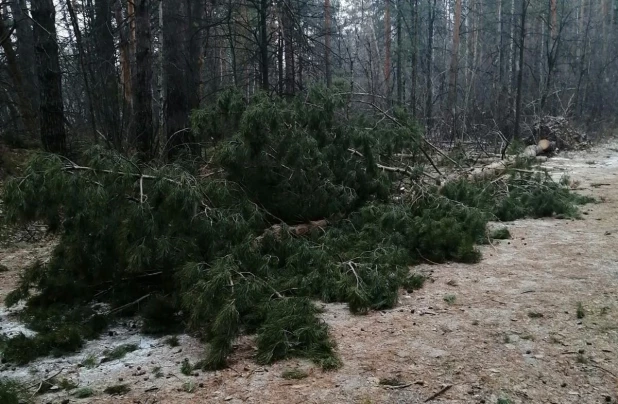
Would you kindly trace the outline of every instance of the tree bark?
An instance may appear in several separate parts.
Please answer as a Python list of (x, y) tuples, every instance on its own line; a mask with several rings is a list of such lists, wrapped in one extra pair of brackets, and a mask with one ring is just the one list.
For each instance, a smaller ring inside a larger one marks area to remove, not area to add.
[(462, 0), (456, 0), (455, 7), (453, 34), (451, 54), (451, 59), (449, 77), (449, 93), (447, 105), (447, 109), (452, 118), (452, 129), (454, 134), (456, 130), (455, 125), (456, 114), (455, 107), (456, 109), (457, 87), (458, 68), (459, 56), (460, 34), (461, 15), (462, 7)]
[[(133, 100), (132, 81), (132, 70), (131, 61), (133, 52), (132, 51), (132, 41), (129, 39), (133, 36), (130, 27), (134, 24), (130, 23), (128, 27), (124, 22), (122, 5), (122, 1), (116, 1), (115, 16), (116, 23), (119, 28), (119, 49), (120, 59), (121, 81), (123, 96), (126, 108), (125, 115), (131, 115), (132, 113)], [(128, 18), (133, 18), (133, 13)], [(131, 10), (134, 8), (131, 5)]]
[(152, 103), (152, 62), (150, 12), (150, 0), (137, 0), (135, 3), (135, 23), (136, 31), (134, 93), (134, 118), (135, 122), (133, 134), (135, 144), (142, 158), (147, 160), (151, 158), (153, 153), (153, 139), (154, 135)]
[(98, 135), (94, 109), (94, 102), (90, 84), (90, 76), (92, 76), (85, 61), (85, 53), (80, 29), (75, 11), (72, 4), (73, 0), (67, 0), (66, 3), (70, 17), (76, 40), (76, 44), (78, 49), (78, 57), (82, 72), (84, 83), (84, 87), (88, 104), (88, 110), (92, 133), (95, 143), (98, 143)]
[(416, 118), (417, 100), (418, 65), (418, 47), (419, 41), (418, 37), (419, 29), (419, 13), (418, 6), (419, 8), (418, 0), (411, 0), (411, 15), (412, 27), (410, 35), (412, 44), (411, 67), (411, 79), (410, 102), (412, 114)]
[(285, 3), (289, 6), (285, 7), (283, 15), (283, 31), (284, 41), (285, 63), (285, 93), (288, 95), (294, 95), (295, 91), (295, 57), (294, 40), (293, 36), (295, 31), (294, 28), (294, 19), (293, 10), (290, 8), (289, 3)]
[(29, 134), (34, 135), (37, 129), (36, 124), (36, 119), (22, 73), (11, 39), (11, 32), (5, 25), (3, 16), (0, 14), (0, 40), (7, 62), (8, 71), (14, 86), (18, 101), (18, 107), (20, 118)]
[(402, 64), (403, 58), (402, 59), (403, 45), (402, 18), (402, 0), (397, 0), (396, 14), (396, 38), (397, 42), (396, 57), (396, 86), (397, 102), (400, 107), (403, 103), (403, 68)]
[(391, 49), (392, 37), (391, 14), (391, 0), (385, 0), (385, 17), (384, 21), (385, 27), (385, 46), (384, 69), (384, 77), (386, 93), (387, 100), (390, 104), (391, 87), (390, 86), (391, 60)]
[(426, 120), (426, 131), (429, 135), (433, 127), (433, 85), (432, 81), (433, 65), (433, 43), (434, 31), (436, 0), (428, 0), (428, 41), (426, 59), (427, 68), (426, 69), (426, 108), (425, 112)]
[(24, 88), (32, 106), (33, 111), (38, 110), (38, 103), (39, 97), (37, 85), (33, 31), (32, 22), (29, 17), (28, 6), (26, 0), (11, 0), (10, 5), (13, 16), (13, 22), (17, 39), (15, 48), (18, 55), (18, 63), (24, 78)]
[(325, 70), (326, 82), (327, 88), (330, 88), (332, 83), (331, 60), (331, 7), (330, 0), (324, 0), (324, 10), (325, 20), (324, 24), (325, 34)]
[(261, 86), (264, 91), (268, 91), (270, 87), (269, 82), (269, 63), (268, 46), (269, 42), (268, 37), (267, 15), (269, 0), (260, 0), (260, 4), (258, 12), (259, 14), (259, 46), (260, 64), (261, 82)]
[(52, 0), (33, 1), (31, 11), (34, 22), (33, 29), (37, 70), (40, 92), (40, 109), (39, 114), (41, 139), (44, 149), (50, 152), (62, 154), (66, 154), (66, 135), (64, 121), (64, 110), (62, 92), (62, 80), (59, 62), (59, 52), (56, 33), (55, 14), (55, 8)]
[(557, 19), (557, 0), (550, 0), (551, 25), (551, 39), (555, 41), (557, 37), (557, 30), (558, 26)]
[(522, 112), (522, 88), (523, 76), (524, 56), (526, 32), (526, 17), (528, 5), (530, 0), (521, 0), (521, 20), (519, 43), (519, 59), (517, 68), (517, 85), (516, 106), (514, 127), (511, 139), (511, 143), (516, 136), (519, 136), (519, 131)]
[[(93, 30), (94, 34), (94, 53), (95, 67), (98, 74), (93, 76), (94, 90), (99, 100), (95, 103), (99, 118), (98, 121), (99, 125), (110, 144), (118, 150), (121, 148), (121, 130), (119, 106), (118, 80), (116, 76), (116, 64), (114, 30), (112, 26), (112, 5), (110, 0), (95, 0), (95, 13)], [(121, 42), (121, 54), (122, 52), (122, 40)]]

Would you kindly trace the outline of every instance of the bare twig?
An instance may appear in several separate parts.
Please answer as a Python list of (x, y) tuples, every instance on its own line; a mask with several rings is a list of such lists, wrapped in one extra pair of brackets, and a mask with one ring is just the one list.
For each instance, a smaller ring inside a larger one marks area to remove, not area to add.
[(450, 384), (445, 386), (441, 389), (441, 390), (431, 396), (424, 401), (424, 402), (428, 402), (433, 400), (435, 399), (446, 392), (447, 391), (454, 385)]
[(106, 315), (110, 315), (121, 311), (129, 307), (137, 304), (151, 296), (150, 292), (149, 294), (145, 295), (134, 301), (126, 304), (115, 309), (111, 310), (106, 313)]

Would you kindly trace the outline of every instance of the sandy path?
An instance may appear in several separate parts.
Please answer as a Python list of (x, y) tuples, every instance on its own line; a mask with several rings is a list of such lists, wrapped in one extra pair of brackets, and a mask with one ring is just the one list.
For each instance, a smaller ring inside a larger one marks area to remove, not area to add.
[[(351, 316), (344, 305), (327, 305), (325, 317), (337, 342), (344, 365), (339, 371), (325, 373), (302, 361), (290, 360), (263, 369), (250, 360), (252, 349), (249, 339), (240, 340), (231, 369), (189, 377), (181, 375), (177, 363), (182, 355), (200, 356), (195, 340), (183, 339), (185, 352), (181, 354), (163, 348), (144, 358), (128, 357), (127, 361), (141, 363), (148, 369), (162, 363), (170, 363), (173, 377), (147, 380), (132, 376), (124, 365), (89, 380), (95, 387), (117, 383), (119, 373), (132, 385), (132, 392), (122, 398), (100, 395), (80, 402), (106, 403), (421, 403), (448, 384), (453, 386), (431, 402), (438, 403), (497, 403), (499, 398), (508, 398), (513, 403), (601, 403), (618, 401), (618, 150), (605, 148), (550, 160), (547, 166), (557, 173), (566, 171), (584, 193), (600, 198), (602, 203), (585, 206), (584, 220), (523, 220), (507, 224), (514, 239), (483, 248), (484, 259), (477, 265), (449, 264), (416, 268), (432, 273), (432, 280), (421, 290), (410, 295), (403, 295), (397, 308), (364, 316)], [(309, 378), (288, 382), (280, 377), (281, 371), (298, 366), (310, 370)], [(404, 388), (394, 389), (378, 385), (379, 378), (396, 377), (410, 385)], [(182, 392), (182, 385), (188, 381), (195, 383), (194, 393)], [(580, 301), (587, 315), (579, 320), (576, 313)], [(62, 396), (46, 396), (42, 402), (61, 402)], [(455, 295), (455, 303), (449, 305), (444, 300), (444, 295)], [(0, 260), (6, 257), (6, 252), (0, 252)], [(0, 376), (10, 376), (10, 372), (3, 372)]]

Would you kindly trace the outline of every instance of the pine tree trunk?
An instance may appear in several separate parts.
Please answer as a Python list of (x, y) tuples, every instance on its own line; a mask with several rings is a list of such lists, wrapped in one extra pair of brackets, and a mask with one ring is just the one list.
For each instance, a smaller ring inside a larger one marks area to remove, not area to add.
[(267, 12), (269, 1), (267, 0), (260, 0), (259, 15), (259, 39), (261, 86), (264, 91), (269, 91), (270, 86), (269, 83), (269, 62), (268, 49)]
[(295, 59), (294, 40), (293, 36), (295, 31), (294, 28), (292, 9), (286, 8), (283, 15), (283, 30), (285, 54), (285, 91), (287, 95), (294, 95), (295, 91)]
[(418, 65), (418, 42), (419, 44), (418, 35), (419, 17), (418, 6), (419, 8), (418, 0), (412, 0), (411, 9), (412, 30), (410, 35), (412, 44), (411, 67), (411, 79), (410, 102), (412, 113), (412, 115), (416, 117), (417, 100)]
[(133, 132), (135, 144), (142, 158), (147, 160), (151, 158), (153, 153), (153, 139), (154, 135), (152, 103), (152, 52), (150, 18), (150, 0), (137, 0), (135, 3), (135, 31), (136, 35), (135, 56), (134, 95), (134, 117), (135, 123)]
[(188, 96), (186, 91), (187, 81), (187, 66), (185, 57), (187, 44), (187, 29), (186, 2), (180, 2), (176, 4), (163, 0), (163, 47), (164, 51), (163, 58), (164, 79), (166, 83), (165, 106), (166, 138), (166, 146), (164, 152), (171, 158), (180, 151), (179, 147), (183, 142), (183, 131), (188, 127)]
[(28, 132), (33, 136), (36, 132), (36, 119), (26, 86), (24, 78), (11, 40), (11, 33), (4, 23), (3, 15), (0, 14), (0, 41), (7, 63), (8, 71), (14, 86), (18, 101), (17, 103), (21, 121)]
[(62, 80), (59, 62), (59, 52), (56, 33), (55, 14), (55, 8), (52, 0), (40, 0), (32, 2), (33, 33), (34, 37), (37, 72), (39, 78), (40, 100), (40, 106), (39, 119), (41, 139), (44, 149), (50, 152), (62, 154), (66, 153), (66, 137), (64, 117), (64, 110), (62, 92)]
[(397, 5), (396, 10), (397, 14), (396, 19), (396, 38), (397, 42), (396, 57), (396, 85), (397, 101), (400, 106), (403, 104), (403, 68), (402, 64), (403, 58), (402, 59), (403, 45), (402, 18), (402, 0), (397, 0)]
[(459, 58), (460, 32), (462, 0), (456, 0), (455, 7), (453, 34), (450, 69), (449, 76), (449, 95), (447, 105), (447, 109), (451, 115), (453, 127), (453, 134), (455, 131), (455, 125), (457, 89), (458, 66)]
[(99, 125), (111, 144), (117, 149), (121, 149), (121, 128), (119, 108), (118, 80), (116, 76), (116, 63), (114, 30), (112, 24), (112, 4), (110, 0), (95, 0), (95, 14), (93, 31), (95, 36), (94, 47), (95, 52), (93, 57), (96, 62), (95, 67), (97, 74), (94, 78), (94, 90), (99, 100), (96, 104), (99, 118)]
[[(119, 48), (122, 91), (125, 105), (125, 115), (132, 115), (133, 98), (132, 83), (132, 67), (131, 63), (132, 55), (132, 42), (130, 39), (132, 36), (131, 31), (124, 21), (122, 5), (122, 1), (116, 1), (116, 6), (114, 15), (119, 34)], [(130, 9), (134, 9), (132, 5)]]
[(80, 29), (76, 14), (72, 2), (75, 0), (67, 0), (66, 3), (74, 33), (76, 39), (76, 43), (78, 51), (78, 57), (82, 73), (88, 106), (88, 112), (93, 136), (95, 143), (98, 143), (98, 134), (94, 109), (94, 102), (90, 84), (90, 78), (93, 74), (89, 74), (89, 70), (85, 61), (85, 53)]
[(387, 101), (390, 103), (391, 88), (390, 85), (391, 57), (392, 28), (391, 25), (391, 0), (385, 0), (385, 17), (384, 21), (385, 27), (385, 46), (384, 69), (384, 77)]
[(521, 12), (519, 44), (519, 57), (517, 67), (517, 85), (516, 106), (514, 128), (511, 138), (511, 142), (516, 136), (520, 136), (519, 131), (522, 112), (522, 90), (523, 76), (524, 56), (526, 32), (526, 16), (528, 4), (530, 0), (521, 0)]
[[(38, 110), (39, 104), (39, 96), (37, 86), (37, 80), (35, 60), (35, 55), (32, 22), (29, 17), (28, 6), (26, 0), (11, 0), (10, 5), (14, 20), (13, 23), (15, 27), (15, 34), (17, 39), (15, 48), (18, 55), (18, 63), (21, 70), (22, 76), (24, 78), (23, 87), (30, 101), (33, 111)], [(36, 126), (36, 121), (32, 123)]]
[(325, 68), (326, 84), (329, 89), (332, 83), (331, 60), (330, 53), (331, 55), (331, 7), (330, 0), (324, 0), (324, 10), (325, 20), (324, 24), (325, 34)]
[(426, 122), (426, 131), (429, 135), (433, 127), (433, 85), (432, 81), (433, 65), (433, 44), (435, 16), (436, 0), (428, 0), (428, 41), (426, 59), (427, 68), (426, 71), (426, 106), (425, 110)]

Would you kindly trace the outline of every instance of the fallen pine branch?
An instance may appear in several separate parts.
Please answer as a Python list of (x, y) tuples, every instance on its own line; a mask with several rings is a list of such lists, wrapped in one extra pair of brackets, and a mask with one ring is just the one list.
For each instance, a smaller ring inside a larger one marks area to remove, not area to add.
[[(380, 169), (386, 171), (399, 173), (408, 175), (412, 175), (413, 173), (409, 168), (393, 167), (384, 165), (377, 163), (376, 166)], [(358, 157), (364, 158), (363, 154), (356, 150), (349, 147), (348, 151), (355, 155), (360, 156)], [(423, 172), (423, 176), (424, 175), (436, 181), (438, 180), (438, 178), (427, 173)], [(437, 172), (441, 175), (443, 174), (436, 168)]]

